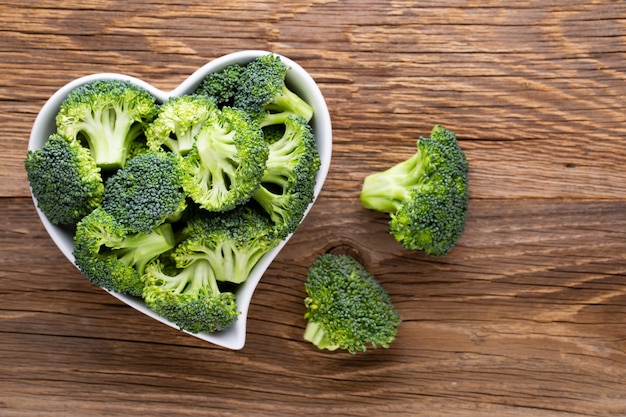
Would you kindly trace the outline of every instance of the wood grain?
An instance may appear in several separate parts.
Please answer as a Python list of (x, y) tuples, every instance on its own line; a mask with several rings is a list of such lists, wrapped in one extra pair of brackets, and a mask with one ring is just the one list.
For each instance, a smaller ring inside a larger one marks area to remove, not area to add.
[[(484, 1), (334, 0), (266, 2), (256, 1), (7, 1), (0, 2), (0, 130), (4, 148), (0, 169), (0, 416), (272, 416), (281, 415), (358, 416), (509, 417), (626, 416), (626, 125), (626, 3), (614, 1)], [(332, 114), (334, 141), (332, 165), (322, 194), (308, 217), (263, 278), (252, 300), (246, 347), (233, 352), (197, 340), (139, 314), (88, 282), (63, 256), (48, 237), (33, 208), (23, 166), (31, 126), (41, 106), (61, 86), (79, 76), (100, 72), (120, 72), (139, 77), (164, 90), (171, 90), (205, 62), (240, 49), (266, 49), (289, 56), (309, 71), (323, 91)], [(447, 257), (435, 258), (401, 249), (389, 234), (386, 215), (365, 210), (357, 200), (364, 177), (411, 155), (418, 136), (426, 136), (437, 122), (453, 130), (470, 160), (470, 209), (465, 234)], [(303, 279), (317, 254), (345, 250), (359, 258), (390, 293), (404, 319), (393, 347), (355, 355), (319, 351), (303, 340)]]

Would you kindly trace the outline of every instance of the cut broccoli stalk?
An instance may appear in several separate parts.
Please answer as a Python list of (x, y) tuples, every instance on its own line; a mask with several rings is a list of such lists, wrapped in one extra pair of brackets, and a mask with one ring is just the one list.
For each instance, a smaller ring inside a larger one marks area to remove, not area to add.
[(97, 165), (104, 169), (115, 169), (124, 166), (129, 155), (134, 141), (143, 135), (145, 126), (153, 120), (157, 113), (158, 109), (155, 98), (145, 90), (126, 80), (95, 80), (73, 89), (62, 103), (56, 118), (57, 132), (67, 138), (79, 140), (85, 143), (90, 150)]
[(185, 330), (194, 333), (206, 332), (210, 333), (222, 331), (230, 327), (236, 320), (240, 313), (237, 306), (234, 293), (227, 291), (222, 291), (218, 286), (213, 269), (206, 260), (199, 259), (188, 264), (183, 268), (177, 268), (171, 263), (156, 262), (149, 265), (143, 278), (145, 283), (143, 294), (147, 307), (179, 326), (181, 330)]

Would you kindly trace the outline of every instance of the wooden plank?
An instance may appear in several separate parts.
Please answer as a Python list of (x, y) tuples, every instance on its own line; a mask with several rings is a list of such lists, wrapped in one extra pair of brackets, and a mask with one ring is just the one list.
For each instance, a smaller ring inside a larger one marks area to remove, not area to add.
[[(141, 410), (152, 415), (291, 415), (308, 408), (330, 416), (354, 416), (372, 413), (451, 415), (463, 416), (493, 413), (503, 416), (532, 415), (619, 415), (626, 412), (623, 384), (625, 373), (626, 307), (626, 206), (624, 202), (512, 201), (474, 201), (465, 235), (447, 257), (435, 258), (401, 249), (386, 232), (386, 218), (343, 199), (323, 198), (264, 276), (254, 296), (250, 312), (248, 342), (242, 351), (233, 352), (212, 346), (160, 324), (136, 312), (87, 282), (61, 255), (43, 231), (27, 199), (2, 199), (0, 230), (4, 264), (0, 276), (0, 387), (0, 406), (18, 415), (64, 415), (68, 401), (79, 415), (125, 414), (141, 405)], [(303, 341), (303, 282), (307, 267), (318, 254), (346, 247), (359, 258), (389, 291), (403, 318), (397, 341), (388, 349), (357, 355), (323, 352)]]

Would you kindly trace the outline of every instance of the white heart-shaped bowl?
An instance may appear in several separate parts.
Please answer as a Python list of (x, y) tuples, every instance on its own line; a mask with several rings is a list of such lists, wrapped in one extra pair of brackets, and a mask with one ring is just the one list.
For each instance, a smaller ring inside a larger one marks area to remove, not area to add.
[[(71, 90), (78, 86), (97, 79), (124, 79), (144, 88), (156, 97), (160, 104), (171, 97), (192, 93), (198, 87), (205, 76), (218, 71), (232, 64), (245, 64), (260, 56), (271, 53), (263, 50), (245, 50), (226, 55), (212, 61), (201, 67), (171, 92), (164, 92), (137, 78), (117, 73), (103, 73), (90, 75), (79, 78), (60, 88), (44, 105), (36, 118), (31, 132), (28, 149), (33, 150), (40, 148), (56, 129), (55, 119), (61, 104)], [(311, 124), (316, 139), (321, 160), (321, 166), (316, 178), (315, 199), (319, 195), (328, 172), (330, 164), (332, 147), (332, 131), (330, 115), (324, 98), (313, 78), (297, 63), (286, 57), (278, 55), (289, 68), (286, 78), (286, 85), (313, 107), (314, 113)], [(289, 236), (260, 260), (253, 270), (248, 280), (237, 288), (236, 296), (241, 315), (233, 326), (219, 333), (209, 333), (190, 334), (201, 339), (223, 347), (235, 350), (243, 348), (246, 337), (247, 315), (252, 296), (260, 279), (273, 260), (289, 240)], [(52, 239), (64, 255), (74, 264), (72, 231), (52, 224), (41, 211), (37, 208), (40, 219)], [(179, 327), (147, 308), (141, 299), (109, 291), (112, 296), (141, 312), (171, 327)], [(306, 211), (305, 217), (311, 209), (312, 203)]]

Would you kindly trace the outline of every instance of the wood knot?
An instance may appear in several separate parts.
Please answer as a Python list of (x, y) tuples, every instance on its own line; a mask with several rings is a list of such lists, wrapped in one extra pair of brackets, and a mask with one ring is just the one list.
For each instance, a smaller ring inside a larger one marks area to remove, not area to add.
[(354, 247), (347, 244), (341, 244), (330, 248), (325, 252), (334, 255), (345, 255), (351, 257), (363, 265), (364, 260), (359, 251)]

